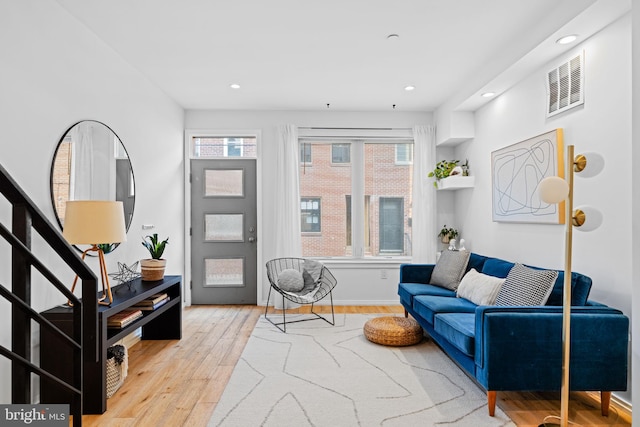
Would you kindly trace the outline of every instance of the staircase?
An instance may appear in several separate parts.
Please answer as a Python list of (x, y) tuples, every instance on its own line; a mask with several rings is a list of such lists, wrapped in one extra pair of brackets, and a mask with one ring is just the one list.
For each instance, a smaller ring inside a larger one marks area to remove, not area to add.
[[(17, 184), (2, 166), (0, 166), (0, 191), (11, 207), (11, 229), (7, 228), (0, 218), (0, 236), (11, 246), (9, 262), (2, 262), (11, 268), (11, 283), (9, 288), (0, 282), (0, 296), (11, 304), (11, 350), (0, 345), (0, 355), (11, 360), (11, 404), (35, 404), (32, 400), (31, 374), (39, 376), (41, 381), (52, 381), (74, 394), (70, 409), (74, 426), (82, 426), (83, 400), (83, 367), (85, 362), (96, 363), (98, 355), (97, 279), (89, 267), (83, 262), (75, 249), (71, 247), (51, 223)], [(73, 383), (69, 384), (32, 363), (32, 344), (31, 321), (37, 322), (41, 328), (57, 335), (62, 343), (72, 349), (73, 359), (68, 362), (73, 365)], [(73, 336), (69, 337), (45, 319), (31, 307), (31, 274), (34, 268), (67, 299), (73, 303)], [(37, 232), (51, 249), (59, 256), (61, 265), (66, 264), (81, 280), (82, 295), (88, 298), (78, 299), (31, 251), (32, 231)], [(0, 204), (6, 202), (0, 198)]]

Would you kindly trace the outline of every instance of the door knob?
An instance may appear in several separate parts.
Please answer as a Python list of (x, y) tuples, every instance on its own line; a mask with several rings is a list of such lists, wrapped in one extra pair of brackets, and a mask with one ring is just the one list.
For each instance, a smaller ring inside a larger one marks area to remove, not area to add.
[(257, 240), (256, 239), (255, 237), (249, 237), (248, 240), (248, 242), (253, 243)]

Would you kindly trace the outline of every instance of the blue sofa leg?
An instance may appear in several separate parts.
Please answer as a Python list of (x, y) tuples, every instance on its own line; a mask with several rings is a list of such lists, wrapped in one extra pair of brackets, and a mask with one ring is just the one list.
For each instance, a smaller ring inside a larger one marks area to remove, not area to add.
[(602, 416), (607, 417), (608, 417), (611, 397), (611, 391), (601, 391), (601, 412)]
[(407, 318), (408, 318), (408, 312), (405, 308), (404, 313), (404, 317)]

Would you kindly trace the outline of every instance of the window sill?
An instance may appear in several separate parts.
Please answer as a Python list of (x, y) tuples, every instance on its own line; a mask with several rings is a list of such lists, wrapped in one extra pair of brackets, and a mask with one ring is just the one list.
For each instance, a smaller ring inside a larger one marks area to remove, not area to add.
[(334, 268), (338, 269), (342, 268), (347, 269), (355, 268), (362, 269), (378, 269), (382, 266), (396, 267), (402, 264), (411, 263), (412, 257), (378, 257), (356, 258), (337, 257), (333, 258), (328, 257), (320, 258), (311, 258), (326, 265), (330, 268)]

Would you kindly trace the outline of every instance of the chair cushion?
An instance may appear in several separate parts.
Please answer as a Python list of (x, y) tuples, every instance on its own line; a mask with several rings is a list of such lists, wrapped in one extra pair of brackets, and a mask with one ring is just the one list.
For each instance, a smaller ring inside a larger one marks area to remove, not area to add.
[(465, 299), (461, 298), (456, 298), (441, 296), (422, 295), (414, 297), (413, 309), (424, 319), (433, 325), (435, 315), (441, 313), (475, 313), (476, 305)]
[(304, 286), (303, 274), (299, 271), (294, 269), (286, 269), (281, 272), (278, 276), (278, 282), (277, 284), (279, 288), (285, 291), (292, 292), (298, 292), (302, 290)]
[(511, 270), (507, 276), (504, 283), (501, 287), (495, 302), (496, 305), (501, 306), (513, 305), (518, 306), (531, 306), (544, 305), (548, 299), (558, 275), (558, 272), (554, 270), (539, 270), (527, 267), (521, 264), (516, 264)]
[(477, 305), (493, 305), (500, 289), (505, 280), (501, 278), (496, 277), (477, 272), (475, 269), (471, 269), (462, 279), (457, 290), (457, 297), (466, 299)]
[(441, 286), (454, 291), (456, 290), (461, 279), (465, 272), (469, 260), (470, 252), (466, 251), (454, 251), (444, 250), (441, 254), (435, 266), (431, 276), (430, 284)]
[(475, 356), (475, 313), (448, 313), (444, 314), (439, 314), (435, 316), (435, 322), (434, 327), (435, 331), (444, 337), (450, 343), (467, 355), (473, 357)]

